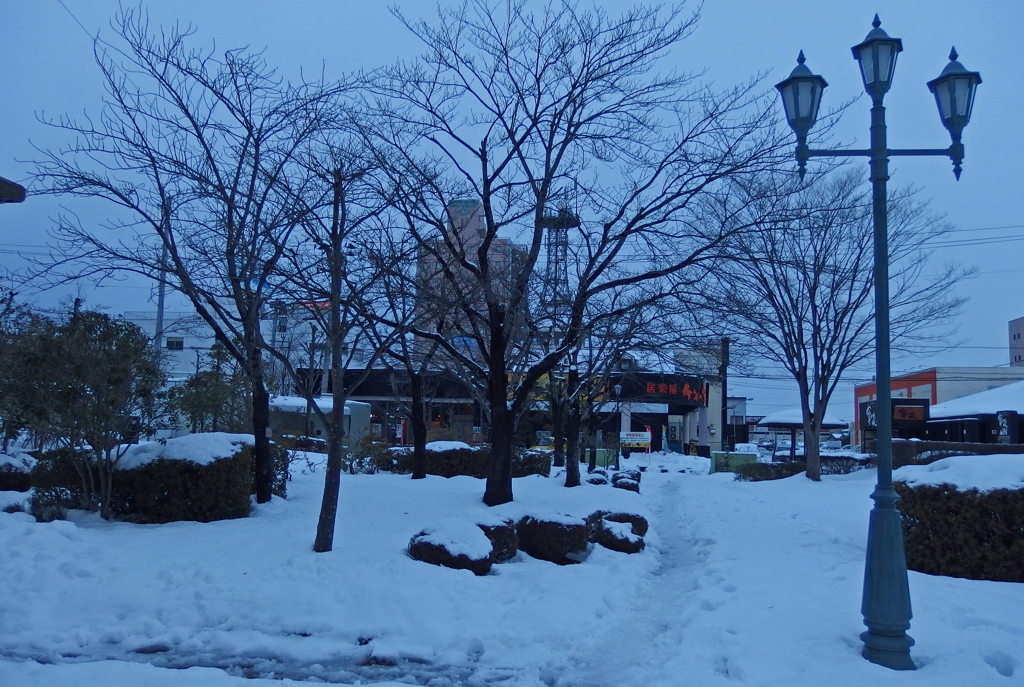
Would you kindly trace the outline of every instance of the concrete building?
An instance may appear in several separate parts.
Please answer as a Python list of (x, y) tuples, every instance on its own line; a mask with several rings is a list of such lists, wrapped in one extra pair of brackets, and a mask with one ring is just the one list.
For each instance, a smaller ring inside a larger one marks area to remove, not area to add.
[[(439, 238), (420, 246), (417, 262), (417, 296), (416, 315), (418, 326), (443, 333), (455, 347), (463, 349), (467, 353), (476, 353), (476, 342), (472, 335), (473, 329), (460, 306), (453, 305), (467, 299), (474, 309), (486, 310), (484, 286), (476, 275), (458, 264), (462, 260), (474, 264), (480, 261), (479, 252), (487, 233), (482, 204), (478, 199), (452, 201), (447, 208), (449, 217), (448, 238), (454, 250)], [(487, 287), (500, 299), (507, 299), (511, 291), (512, 276), (516, 262), (525, 252), (506, 238), (493, 237), (487, 251), (487, 262), (491, 277)], [(524, 313), (513, 313), (519, 319), (525, 319)]]
[(215, 341), (213, 331), (195, 312), (164, 312), (163, 332), (157, 332), (157, 313), (153, 311), (130, 311), (122, 313), (122, 319), (134, 323), (146, 334), (152, 338), (158, 337), (162, 368), (172, 382), (182, 380), (202, 369), (209, 367), (209, 353)]
[[(893, 400), (908, 399), (919, 401), (910, 405), (931, 406), (1010, 384), (1024, 379), (1024, 366), (1012, 367), (937, 367), (892, 378), (891, 393)], [(856, 387), (854, 393), (857, 412), (853, 438), (853, 443), (863, 443), (862, 420), (865, 406), (876, 398), (876, 385), (872, 383)], [(894, 425), (894, 435), (898, 436), (898, 427)]]
[(1024, 317), (1010, 320), (1008, 324), (1009, 354), (1009, 362), (1011, 366), (1024, 367)]

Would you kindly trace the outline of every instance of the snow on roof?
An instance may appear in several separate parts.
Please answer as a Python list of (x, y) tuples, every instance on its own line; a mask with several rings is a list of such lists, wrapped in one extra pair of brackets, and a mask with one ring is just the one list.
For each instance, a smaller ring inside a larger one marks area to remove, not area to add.
[(254, 441), (252, 434), (237, 434), (218, 432), (187, 435), (162, 441), (154, 441), (131, 446), (122, 457), (118, 465), (118, 469), (132, 469), (149, 463), (160, 458), (190, 461), (204, 465), (211, 463), (218, 459), (230, 457), (239, 451), (242, 445), (252, 445)]
[[(801, 409), (797, 408), (792, 408), (775, 412), (766, 416), (757, 423), (759, 427), (790, 427), (803, 428), (803, 418)], [(848, 423), (833, 416), (825, 415), (823, 419), (822, 429), (840, 428), (845, 429), (848, 427)]]
[[(291, 412), (305, 412), (306, 408), (306, 398), (299, 396), (272, 396), (270, 400), (271, 407), (279, 410)], [(324, 412), (329, 412), (333, 409), (334, 399), (333, 395), (326, 395), (314, 399), (316, 406)], [(345, 415), (351, 415), (351, 406), (360, 405), (370, 405), (358, 401), (346, 400)]]
[(900, 468), (893, 473), (893, 480), (904, 482), (912, 486), (931, 486), (945, 484), (956, 486), (960, 490), (978, 489), (983, 492), (998, 489), (1024, 489), (1024, 454), (997, 454), (984, 456), (953, 456), (939, 460), (927, 465), (911, 465)]
[(930, 419), (937, 419), (992, 414), (1002, 411), (1015, 411), (1024, 415), (1024, 380), (930, 406)]

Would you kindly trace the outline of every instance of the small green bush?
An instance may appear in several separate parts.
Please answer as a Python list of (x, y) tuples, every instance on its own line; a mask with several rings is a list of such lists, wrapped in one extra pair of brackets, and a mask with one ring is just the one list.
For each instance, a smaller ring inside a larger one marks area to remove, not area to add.
[(247, 446), (233, 456), (202, 465), (191, 461), (158, 459), (136, 468), (118, 471), (114, 479), (112, 510), (119, 517), (137, 522), (160, 523), (183, 520), (191, 520), (203, 522), (244, 517), (249, 514), (252, 477), (252, 456), (251, 447)]
[(820, 459), (820, 471), (822, 475), (845, 475), (865, 468), (869, 462), (848, 457), (822, 456)]
[(315, 452), (316, 453), (327, 453), (328, 448), (328, 444), (327, 440), (320, 437), (313, 437), (294, 435), (281, 435), (275, 439), (275, 443), (283, 447), (287, 450)]
[[(461, 448), (442, 451), (427, 451), (427, 474), (449, 477), (461, 475), (482, 478), (486, 476), (491, 454), (488, 445), (469, 449)], [(551, 452), (526, 450), (514, 452), (512, 466), (512, 477), (516, 478), (534, 474), (549, 476), (551, 465)], [(377, 470), (409, 475), (412, 471), (413, 452), (411, 447), (397, 447), (384, 450), (373, 462)]]
[(350, 453), (350, 457), (342, 467), (352, 474), (367, 473), (371, 474), (380, 471), (389, 471), (388, 462), (389, 444), (371, 435), (367, 434), (360, 438)]
[[(82, 480), (73, 460), (74, 452), (68, 448), (60, 448), (43, 453), (30, 473), (30, 479), (33, 493), (29, 500), (29, 512), (41, 522), (48, 522), (66, 517), (67, 510), (83, 508), (89, 505), (84, 502)], [(99, 475), (94, 473), (93, 478), (95, 484), (99, 484)]]
[(799, 461), (794, 462), (772, 463), (752, 463), (734, 466), (735, 479), (741, 481), (765, 481), (786, 478), (806, 471), (806, 463)]
[(896, 503), (901, 512), (908, 568), (923, 573), (971, 579), (1016, 582), (1024, 582), (1024, 490), (1001, 489), (985, 492), (974, 490), (960, 491), (950, 485), (912, 487), (897, 481), (894, 486), (901, 499)]
[(27, 492), (31, 487), (30, 471), (20, 470), (7, 464), (0, 466), (0, 491), (10, 491)]

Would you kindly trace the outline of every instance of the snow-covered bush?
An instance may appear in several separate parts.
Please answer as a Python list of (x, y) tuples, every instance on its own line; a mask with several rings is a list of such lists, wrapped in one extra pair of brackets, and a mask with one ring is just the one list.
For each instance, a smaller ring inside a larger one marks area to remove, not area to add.
[(497, 517), (492, 520), (487, 520), (482, 522), (478, 520), (477, 525), (491, 542), (494, 562), (499, 563), (512, 559), (517, 553), (519, 549), (519, 538), (514, 520)]
[(30, 473), (37, 460), (26, 454), (8, 455), (0, 453), (0, 491), (16, 491), (23, 492), (28, 491), (31, 486)]
[(605, 517), (600, 519), (598, 527), (594, 531), (591, 541), (611, 550), (630, 554), (639, 552), (646, 546), (643, 537), (637, 534), (632, 524), (628, 522), (616, 522)]
[(495, 561), (492, 543), (481, 528), (474, 524), (463, 520), (447, 519), (433, 526), (424, 529), (412, 537), (408, 549), (409, 555), (417, 560), (449, 568), (470, 570), (477, 575), (486, 575)]
[(622, 489), (634, 492), (639, 493), (640, 489), (639, 482), (635, 480), (627, 478), (620, 478), (616, 480), (613, 477), (612, 486), (615, 488)]
[(1024, 583), (1024, 455), (991, 455), (951, 457), (923, 466), (907, 466), (894, 472), (895, 487), (901, 498), (897, 503), (902, 516), (908, 568), (933, 575)]
[[(139, 522), (158, 523), (180, 520), (208, 521), (246, 516), (249, 511), (249, 497), (253, 490), (253, 479), (251, 435), (212, 433), (189, 435), (161, 442), (154, 442), (127, 447), (120, 461), (110, 503), (110, 512), (116, 517)], [(37, 519), (44, 521), (63, 518), (67, 509), (82, 508), (85, 501), (80, 484), (98, 476), (81, 473), (82, 463), (73, 461), (68, 448), (43, 454), (32, 472), (33, 496), (30, 500), (30, 510)], [(287, 451), (277, 446), (271, 446), (275, 469), (275, 494), (284, 495), (288, 462)]]
[(113, 511), (118, 517), (137, 522), (154, 523), (188, 520), (204, 522), (243, 517), (249, 515), (252, 486), (252, 464), (251, 447), (247, 446), (231, 456), (217, 459), (205, 464), (192, 461), (160, 458), (135, 468), (119, 471), (112, 506)]
[(84, 461), (74, 461), (72, 449), (62, 448), (43, 453), (31, 470), (30, 477), (33, 493), (29, 500), (29, 511), (39, 522), (49, 522), (66, 518), (67, 510), (83, 508), (88, 506), (82, 490), (82, 482), (90, 479), (98, 481), (98, 475), (95, 470), (90, 473), (79, 473), (88, 463)]
[(769, 463), (748, 463), (734, 467), (735, 479), (739, 481), (766, 481), (787, 478), (806, 471), (806, 463), (799, 461), (791, 462)]
[(631, 469), (623, 469), (613, 474), (611, 478), (612, 483), (625, 479), (631, 480), (639, 483), (641, 480), (641, 473), (639, 470)]
[[(490, 456), (489, 445), (472, 447), (460, 442), (432, 442), (427, 452), (427, 474), (446, 477), (465, 476), (480, 478), (486, 477)], [(535, 474), (549, 476), (551, 465), (550, 453), (534, 451), (518, 451), (513, 454), (512, 476), (517, 478)], [(377, 470), (403, 474), (412, 473), (413, 452), (410, 447), (403, 446), (390, 448), (372, 463)]]
[(517, 525), (520, 549), (531, 556), (563, 565), (579, 563), (587, 550), (588, 534), (586, 522), (582, 519), (564, 515), (549, 514), (547, 515), (530, 515), (523, 518)]

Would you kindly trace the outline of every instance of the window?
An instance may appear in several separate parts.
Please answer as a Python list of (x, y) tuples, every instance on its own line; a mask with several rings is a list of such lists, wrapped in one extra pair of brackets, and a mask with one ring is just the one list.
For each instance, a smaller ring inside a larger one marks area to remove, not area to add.
[(166, 342), (166, 349), (168, 350), (179, 351), (184, 350), (184, 337), (167, 337)]

